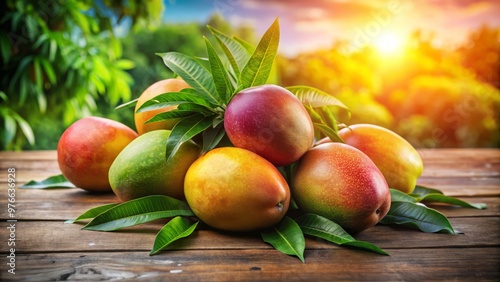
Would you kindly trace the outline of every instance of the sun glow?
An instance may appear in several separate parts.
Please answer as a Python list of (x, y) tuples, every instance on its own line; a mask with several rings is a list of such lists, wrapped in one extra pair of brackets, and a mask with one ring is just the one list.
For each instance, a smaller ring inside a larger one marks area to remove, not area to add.
[(401, 50), (403, 46), (403, 42), (402, 38), (392, 33), (384, 33), (379, 36), (374, 42), (374, 46), (380, 53), (385, 54), (387, 55), (396, 53), (400, 51), (402, 51)]

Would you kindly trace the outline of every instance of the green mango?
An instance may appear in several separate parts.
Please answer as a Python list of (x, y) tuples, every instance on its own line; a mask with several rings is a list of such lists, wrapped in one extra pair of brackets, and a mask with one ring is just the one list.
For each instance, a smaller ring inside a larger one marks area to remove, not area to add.
[(150, 195), (167, 195), (184, 201), (184, 178), (187, 171), (191, 165), (200, 155), (200, 148), (193, 142), (189, 141), (184, 143), (173, 157), (168, 162), (166, 159), (166, 143), (171, 131), (169, 130), (155, 130), (143, 134), (138, 137), (129, 144), (121, 151), (112, 164), (109, 171), (109, 180), (113, 191), (121, 201), (126, 201)]

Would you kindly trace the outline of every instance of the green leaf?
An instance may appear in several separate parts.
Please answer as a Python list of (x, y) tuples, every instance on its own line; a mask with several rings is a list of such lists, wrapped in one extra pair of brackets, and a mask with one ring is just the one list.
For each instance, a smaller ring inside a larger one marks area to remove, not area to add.
[(419, 197), (423, 197), (426, 195), (431, 193), (436, 194), (445, 194), (441, 191), (433, 188), (423, 187), (425, 186), (416, 185), (414, 190), (411, 194), (412, 196)]
[(176, 124), (173, 128), (168, 138), (166, 148), (166, 158), (168, 162), (175, 154), (183, 143), (186, 142), (196, 135), (200, 133), (212, 125), (213, 116), (206, 117), (198, 114), (198, 115), (188, 117), (183, 119)]
[(371, 251), (375, 253), (379, 253), (380, 254), (389, 256), (390, 254), (386, 252), (382, 249), (377, 246), (370, 243), (364, 241), (360, 241), (356, 240), (357, 241), (347, 242), (342, 245), (344, 245), (354, 247), (366, 250)]
[(205, 42), (209, 59), (211, 71), (217, 92), (219, 96), (222, 101), (227, 104), (229, 101), (230, 97), (234, 90), (232, 83), (228, 75), (228, 73), (222, 61), (214, 48), (207, 38), (204, 37)]
[(211, 74), (199, 63), (190, 57), (181, 53), (173, 52), (157, 54), (162, 57), (165, 64), (175, 73), (179, 76), (184, 79), (185, 82), (196, 90), (210, 103), (216, 105), (218, 105), (222, 102), (216, 94), (215, 86)]
[(200, 221), (196, 221), (194, 224), (190, 224), (190, 222), (188, 219), (178, 216), (169, 221), (157, 234), (155, 240), (153, 248), (150, 253), (151, 256), (155, 254), (166, 247), (173, 242), (180, 239), (188, 236), (192, 234)]
[(412, 197), (412, 196), (400, 191), (396, 189), (391, 188), (390, 190), (391, 196), (391, 202), (407, 202), (414, 203), (418, 202), (416, 198)]
[(135, 63), (133, 61), (125, 59), (120, 59), (115, 62), (115, 63), (117, 67), (123, 70), (129, 70), (134, 68), (135, 67)]
[(318, 114), (320, 115), (327, 125), (331, 126), (334, 131), (337, 132), (338, 132), (338, 123), (332, 111), (330, 106), (324, 106), (320, 108), (318, 108)]
[(286, 216), (268, 232), (261, 232), (262, 240), (270, 244), (277, 250), (288, 255), (292, 255), (297, 256), (303, 263), (304, 261), (305, 239), (301, 229), (297, 223), (292, 219)]
[(76, 186), (70, 182), (61, 174), (59, 175), (55, 175), (41, 181), (35, 181), (33, 180), (19, 187), (21, 188), (38, 189), (59, 188), (75, 188)]
[(224, 136), (225, 132), (222, 122), (215, 127), (210, 127), (204, 131), (203, 132), (202, 134), (203, 142), (202, 154), (211, 150), (216, 147)]
[(10, 42), (6, 32), (2, 30), (1, 32), (0, 30), (0, 50), (2, 59), (4, 63), (4, 65), (7, 65), (9, 61), (12, 50), (12, 46)]
[(255, 51), (255, 47), (250, 43), (244, 40), (243, 39), (236, 36), (231, 37), (236, 41), (242, 46), (246, 49), (249, 55), (249, 56)]
[(190, 110), (182, 110), (177, 109), (166, 112), (164, 112), (157, 114), (151, 118), (146, 121), (145, 123), (149, 123), (161, 121), (166, 120), (176, 119), (183, 118), (191, 117), (199, 114), (198, 112)]
[(14, 118), (13, 118), (7, 114), (2, 116), (4, 119), (4, 123), (5, 129), (2, 140), (4, 147), (6, 147), (13, 139), (15, 135), (17, 130), (17, 126)]
[(344, 143), (344, 142), (335, 130), (327, 125), (323, 123), (313, 122), (313, 124), (314, 128), (318, 130), (324, 134), (327, 137), (334, 142), (339, 142)]
[(444, 195), (442, 191), (432, 188), (417, 185), (414, 190), (410, 196), (415, 197), (416, 201), (440, 203), (444, 203), (458, 206), (466, 208), (485, 209), (487, 208), (487, 205), (483, 203), (469, 203), (465, 201), (452, 197)]
[(137, 97), (136, 99), (132, 100), (117, 106), (116, 108), (115, 106), (115, 110), (118, 110), (132, 108), (136, 106), (138, 99)]
[(42, 81), (42, 76), (40, 62), (40, 58), (38, 57), (34, 57), (33, 64), (36, 87), (41, 90), (43, 88)]
[(49, 54), (49, 61), (52, 62), (54, 61), (57, 50), (57, 41), (55, 39), (51, 39), (50, 41)]
[(305, 214), (295, 219), (295, 220), (305, 234), (315, 236), (329, 241), (336, 244), (343, 244), (347, 242), (355, 241), (355, 239), (349, 234), (338, 224), (322, 216), (314, 214)]
[(338, 224), (324, 217), (314, 214), (305, 214), (295, 219), (295, 220), (305, 234), (317, 237), (339, 245), (346, 245), (363, 249), (377, 253), (387, 255), (389, 254), (378, 247), (370, 243), (362, 241), (357, 241)]
[(240, 76), (240, 84), (238, 89), (243, 89), (259, 85), (265, 84), (270, 74), (271, 70), (278, 48), (280, 33), (278, 18), (270, 27), (265, 33), (261, 39), (256, 49), (242, 70)]
[(77, 222), (82, 220), (94, 218), (102, 213), (107, 211), (112, 208), (119, 204), (116, 203), (110, 203), (112, 204), (107, 204), (92, 208), (86, 211), (75, 219), (66, 221), (63, 223), (72, 223)]
[(325, 92), (315, 88), (307, 86), (291, 86), (285, 88), (293, 93), (303, 104), (308, 105), (314, 108), (317, 108), (325, 106), (333, 106), (341, 108), (349, 111), (346, 105), (339, 100), (335, 97)]
[(167, 196), (154, 195), (140, 198), (121, 203), (100, 214), (87, 224), (83, 229), (101, 231), (111, 231), (123, 228), (140, 224), (158, 219), (179, 216), (194, 216), (194, 214), (186, 202), (175, 199)]
[[(25, 70), (26, 68), (33, 59), (33, 56), (31, 55), (27, 55), (29, 56), (25, 56), (17, 66), (16, 73), (15, 71), (14, 75), (10, 81), (10, 85), (12, 88), (12, 85), (16, 85), (17, 81), (21, 76), (22, 74), (26, 73)], [(26, 82), (21, 81), (21, 85)]]
[(449, 204), (458, 206), (466, 208), (485, 209), (487, 208), (487, 204), (481, 203), (469, 203), (465, 201), (453, 197), (442, 195), (444, 194), (438, 194), (430, 193), (421, 198), (418, 198), (419, 201), (426, 202), (432, 202), (436, 203), (436, 202)]
[(158, 95), (151, 99), (145, 102), (139, 107), (137, 111), (138, 113), (143, 112), (154, 110), (168, 106), (177, 105), (185, 103), (192, 103), (200, 105), (206, 108), (210, 108), (210, 104), (199, 95), (195, 94), (199, 92), (186, 92), (183, 91), (179, 92), (170, 92)]
[(196, 112), (205, 116), (214, 116), (217, 114), (216, 113), (207, 107), (205, 106), (194, 103), (187, 102), (189, 103), (183, 103), (178, 105), (177, 109), (181, 111), (189, 111)]
[(51, 84), (55, 84), (57, 80), (53, 69), (49, 61), (44, 58), (40, 58), (40, 61), (45, 72)]
[[(42, 113), (45, 113), (47, 108), (47, 99), (41, 88), (35, 87), (36, 91), (37, 99), (39, 107), (39, 111)], [(27, 125), (31, 130), (31, 128), (28, 123)]]
[(237, 41), (217, 30), (210, 26), (208, 26), (209, 29), (214, 36), (218, 42), (229, 61), (230, 64), (236, 77), (239, 77), (241, 71), (247, 63), (250, 57), (250, 55), (246, 49)]
[(380, 222), (381, 224), (392, 225), (390, 224), (409, 226), (407, 227), (417, 228), (424, 232), (432, 233), (437, 232), (441, 232), (454, 234), (458, 233), (452, 226), (446, 216), (435, 210), (427, 207), (420, 204), (407, 202), (392, 202), (388, 213)]

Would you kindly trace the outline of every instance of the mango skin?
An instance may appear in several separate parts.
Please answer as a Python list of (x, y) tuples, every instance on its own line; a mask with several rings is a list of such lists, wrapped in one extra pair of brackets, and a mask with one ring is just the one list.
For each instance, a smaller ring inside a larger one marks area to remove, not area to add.
[(341, 130), (337, 133), (347, 144), (357, 148), (370, 157), (383, 174), (390, 188), (399, 190), (405, 193), (412, 193), (418, 180), (423, 171), (423, 162), (418, 152), (412, 145), (399, 135), (385, 128), (379, 126), (368, 124), (355, 124)]
[(269, 227), (279, 222), (287, 212), (290, 201), (290, 192), (288, 184), (279, 171), (268, 161), (254, 153), (244, 149), (232, 147), (224, 147), (211, 150), (193, 163), (186, 174), (184, 189), (187, 202), (198, 218), (210, 226), (218, 229), (230, 231), (250, 231)]
[(116, 121), (99, 117), (85, 117), (75, 122), (64, 131), (59, 140), (57, 150), (59, 168), (64, 176), (72, 183), (78, 187), (89, 191), (100, 192), (112, 191), (108, 178), (108, 172), (111, 165), (119, 153), (131, 142), (138, 136), (137, 133), (125, 125)]
[(159, 113), (170, 111), (177, 108), (177, 106), (169, 106), (145, 112), (137, 113), (137, 110), (147, 101), (161, 94), (169, 92), (180, 92), (183, 88), (191, 88), (183, 79), (169, 79), (161, 80), (150, 85), (139, 97), (134, 110), (134, 119), (137, 132), (141, 135), (147, 132), (160, 129), (164, 129), (171, 130), (178, 121), (178, 119), (165, 120), (146, 124), (145, 122)]
[(306, 151), (312, 147), (314, 140), (314, 128), (310, 117), (303, 105), (291, 92), (282, 87), (274, 85), (263, 85), (245, 89), (236, 94), (227, 107), (224, 118), (224, 126), (231, 143), (236, 147), (247, 149), (258, 154), (277, 166), (289, 165), (299, 159)]
[(389, 188), (382, 174), (370, 158), (356, 148), (340, 143), (327, 143), (315, 147), (308, 151), (301, 159), (296, 168), (291, 187), (292, 194), (300, 210), (307, 213), (314, 213), (330, 219), (340, 225), (347, 231), (353, 233), (358, 233), (378, 223), (389, 211), (391, 200)]
[(166, 162), (166, 156), (165, 145), (170, 134), (170, 130), (155, 130), (144, 134), (140, 136), (123, 149), (112, 164), (109, 173), (109, 177), (112, 189), (116, 196), (122, 201), (126, 201), (150, 195), (164, 195), (184, 200), (184, 178), (187, 171), (191, 164), (199, 157), (200, 149), (197, 145), (189, 141), (180, 146), (180, 148), (170, 161)]

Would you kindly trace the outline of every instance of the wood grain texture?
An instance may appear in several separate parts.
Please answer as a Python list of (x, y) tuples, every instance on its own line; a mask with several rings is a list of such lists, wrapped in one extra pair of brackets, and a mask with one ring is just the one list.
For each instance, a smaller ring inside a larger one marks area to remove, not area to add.
[[(0, 243), (0, 281), (95, 280), (115, 280), (119, 279), (169, 281), (268, 281), (299, 280), (314, 281), (351, 280), (376, 281), (414, 280), (500, 281), (500, 149), (419, 149), (426, 167), (418, 183), (440, 189), (448, 195), (459, 197), (466, 201), (488, 203), (488, 210), (478, 210), (439, 205), (431, 205), (446, 215), (454, 227), (465, 233), (460, 235), (440, 234), (428, 234), (400, 227), (379, 225), (355, 235), (355, 239), (371, 242), (387, 251), (392, 256), (384, 256), (340, 246), (306, 236), (305, 264), (296, 258), (282, 254), (261, 240), (258, 233), (236, 234), (215, 231), (203, 225), (191, 236), (174, 243), (169, 249), (154, 256), (149, 256), (156, 234), (166, 221), (157, 221), (115, 232), (98, 232), (81, 230), (82, 224), (64, 224), (65, 220), (74, 218), (89, 208), (118, 201), (113, 194), (92, 194), (80, 189), (56, 189), (48, 190), (16, 189), (16, 275), (9, 275), (6, 255), (11, 251), (5, 242)], [(0, 230), (6, 230), (8, 215), (5, 207), (7, 203), (7, 168), (16, 167), (16, 180), (19, 185), (32, 180), (40, 180), (60, 172), (57, 164), (55, 151), (35, 151), (31, 152), (0, 152), (0, 181)]]
[[(153, 245), (156, 234), (167, 221), (144, 224), (113, 232), (101, 232), (81, 230), (83, 225), (77, 224), (65, 224), (59, 221), (18, 221), (16, 227), (18, 234), (16, 240), (17, 249), (19, 253), (26, 253), (35, 252), (40, 253), (69, 251), (74, 252), (80, 252), (100, 250), (105, 251), (150, 251)], [(449, 247), (499, 246), (500, 222), (500, 217), (470, 217), (449, 219), (454, 228), (464, 233), (456, 235), (446, 234), (431, 234), (396, 226), (376, 226), (353, 236), (357, 239), (370, 242), (384, 249), (428, 248)], [(222, 232), (202, 228), (190, 236), (174, 243), (169, 249), (269, 249), (269, 245), (263, 243), (258, 233), (236, 234)], [(337, 248), (336, 245), (308, 236), (306, 245), (307, 249), (324, 248)], [(0, 245), (0, 252), (7, 252), (7, 244)], [(4, 229), (8, 226), (8, 222), (0, 222), (0, 228)]]

